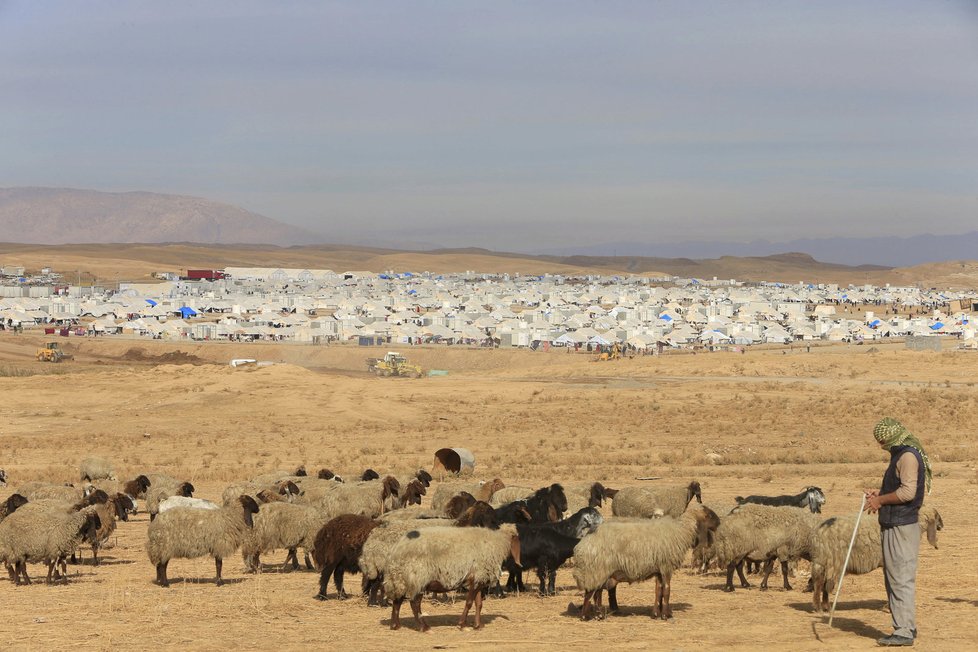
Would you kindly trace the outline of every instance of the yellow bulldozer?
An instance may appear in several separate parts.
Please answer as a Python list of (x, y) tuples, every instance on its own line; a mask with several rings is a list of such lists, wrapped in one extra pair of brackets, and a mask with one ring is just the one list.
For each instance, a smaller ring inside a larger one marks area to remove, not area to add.
[(613, 344), (610, 350), (601, 353), (595, 360), (598, 361), (619, 360), (622, 356), (621, 346), (617, 342)]
[(395, 352), (391, 351), (386, 353), (383, 358), (368, 358), (367, 361), (368, 370), (380, 377), (401, 376), (420, 378), (423, 374), (421, 367), (417, 365), (409, 363), (405, 357)]
[(43, 347), (37, 349), (36, 355), (37, 361), (59, 363), (66, 359), (71, 359), (72, 356), (65, 354), (57, 342), (46, 342)]

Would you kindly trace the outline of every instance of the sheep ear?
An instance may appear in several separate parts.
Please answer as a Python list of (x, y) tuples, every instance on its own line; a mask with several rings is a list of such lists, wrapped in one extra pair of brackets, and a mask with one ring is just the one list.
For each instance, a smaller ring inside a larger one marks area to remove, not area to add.
[(937, 539), (937, 522), (936, 518), (930, 520), (927, 530), (927, 540), (935, 549), (938, 548)]

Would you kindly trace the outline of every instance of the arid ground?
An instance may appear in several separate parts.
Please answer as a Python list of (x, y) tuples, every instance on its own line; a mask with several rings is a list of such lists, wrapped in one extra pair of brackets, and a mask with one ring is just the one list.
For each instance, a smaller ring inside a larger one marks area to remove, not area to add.
[[(706, 504), (728, 504), (736, 494), (796, 492), (810, 483), (827, 492), (826, 515), (858, 510), (861, 489), (877, 486), (887, 459), (870, 438), (873, 423), (884, 414), (901, 418), (927, 445), (935, 470), (933, 494), (926, 500), (939, 508), (945, 522), (938, 551), (923, 544), (918, 579), (919, 650), (976, 649), (978, 608), (978, 488), (975, 464), (978, 447), (978, 358), (967, 352), (911, 353), (896, 345), (777, 350), (650, 357), (600, 363), (583, 354), (432, 347), (405, 350), (412, 360), (448, 375), (421, 379), (377, 378), (365, 372), (364, 358), (377, 352), (351, 346), (195, 344), (77, 338), (64, 343), (76, 359), (57, 365), (33, 361), (38, 336), (1, 333), (0, 338), (0, 464), (10, 476), (3, 497), (27, 480), (77, 481), (78, 462), (89, 453), (112, 458), (122, 478), (156, 470), (191, 479), (201, 497), (218, 499), (227, 482), (302, 463), (353, 477), (367, 467), (395, 472), (430, 466), (433, 451), (442, 446), (466, 446), (477, 456), (476, 476), (536, 487), (552, 481), (599, 480), (611, 487), (700, 480)], [(389, 609), (368, 608), (362, 599), (313, 601), (319, 575), (308, 571), (245, 575), (239, 557), (225, 561), (226, 587), (214, 586), (212, 560), (175, 560), (169, 567), (173, 588), (159, 589), (143, 548), (148, 517), (142, 511), (132, 522), (122, 523), (102, 566), (72, 566), (69, 586), (0, 584), (6, 614), (0, 626), (6, 648), (326, 649), (457, 649), (637, 649), (868, 649), (890, 628), (881, 571), (846, 580), (833, 628), (811, 613), (807, 563), (799, 564), (794, 591), (746, 589), (724, 594), (721, 575), (680, 571), (673, 583), (674, 623), (651, 621), (652, 583), (621, 587), (622, 615), (583, 623), (567, 605), (582, 603), (568, 569), (558, 575), (559, 596), (543, 599), (531, 594), (486, 601), (484, 631), (459, 631), (454, 625), (463, 604), (425, 599), (433, 631), (420, 635), (409, 617), (402, 631), (389, 631)], [(277, 363), (268, 367), (233, 370), (226, 363), (233, 357), (252, 357)]]

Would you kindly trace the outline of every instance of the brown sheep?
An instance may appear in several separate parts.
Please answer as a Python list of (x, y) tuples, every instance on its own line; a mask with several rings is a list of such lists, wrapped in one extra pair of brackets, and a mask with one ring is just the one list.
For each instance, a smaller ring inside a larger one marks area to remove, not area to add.
[(365, 543), (372, 530), (378, 526), (381, 522), (369, 517), (351, 514), (345, 514), (336, 517), (327, 522), (316, 535), (313, 553), (313, 558), (316, 568), (321, 569), (319, 593), (314, 597), (318, 600), (326, 600), (329, 578), (332, 574), (339, 599), (344, 599), (348, 597), (343, 587), (344, 573), (360, 573), (359, 559)]
[(450, 499), (445, 508), (445, 512), (448, 518), (455, 519), (459, 518), (463, 513), (471, 507), (476, 504), (477, 500), (472, 494), (463, 491)]

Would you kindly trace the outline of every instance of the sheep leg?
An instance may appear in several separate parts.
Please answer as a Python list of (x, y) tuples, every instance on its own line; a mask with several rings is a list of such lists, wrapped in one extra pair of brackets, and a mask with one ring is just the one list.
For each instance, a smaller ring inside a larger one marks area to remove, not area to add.
[(422, 632), (426, 632), (430, 630), (430, 626), (426, 622), (421, 614), (421, 603), (422, 595), (420, 593), (409, 602), (415, 619), (419, 626), (419, 630)]
[(394, 600), (392, 604), (392, 611), (390, 629), (392, 630), (396, 630), (400, 628), (400, 623), (399, 614), (401, 606), (405, 598), (401, 597)]
[(736, 566), (736, 562), (732, 562), (728, 564), (727, 570), (726, 583), (724, 587), (724, 591), (728, 592), (732, 592), (735, 590), (733, 584), (733, 574)]
[(744, 563), (742, 559), (736, 566), (736, 568), (741, 585), (742, 588), (747, 588), (751, 586), (744, 575), (743, 568)]
[(662, 609), (663, 591), (662, 581), (660, 575), (655, 575), (655, 594), (650, 616), (655, 619), (659, 618), (663, 613)]
[(606, 585), (608, 596), (608, 601), (609, 611), (613, 613), (618, 611), (619, 607), (617, 599), (617, 582), (610, 580)]
[(321, 572), (319, 586), (319, 593), (314, 597), (318, 600), (322, 601), (327, 599), (329, 579), (336, 567), (328, 564), (324, 566)]
[(591, 601), (595, 591), (587, 591), (587, 589), (584, 593), (584, 599), (581, 618), (585, 621), (590, 620), (592, 616), (592, 606)]
[(483, 597), (481, 591), (477, 591), (475, 597), (475, 630), (481, 630), (484, 625), (481, 618), (481, 615), (483, 603)]
[(604, 620), (605, 614), (602, 603), (602, 594), (603, 588), (598, 588), (595, 593), (594, 602), (597, 614), (598, 619)]
[(789, 583), (788, 576), (788, 561), (781, 561), (781, 568), (783, 576), (783, 586), (785, 590), (793, 590), (792, 586)]
[(765, 561), (764, 568), (764, 574), (760, 586), (760, 590), (768, 590), (768, 579), (773, 570), (774, 562), (773, 558)]
[(304, 558), (305, 566), (307, 570), (312, 570), (314, 567), (311, 561), (308, 551), (304, 551)]
[(297, 552), (296, 548), (290, 548), (286, 559), (282, 566), (287, 566), (291, 559), (292, 566), (292, 570), (298, 570), (299, 564), (297, 557)]
[(54, 583), (54, 574), (55, 568), (57, 564), (57, 560), (56, 559), (47, 561), (48, 569), (46, 581), (47, 584), (50, 585)]
[(223, 586), (224, 583), (222, 577), (222, 568), (223, 562), (221, 557), (215, 557), (216, 575), (216, 586)]
[(465, 604), (459, 622), (459, 629), (465, 629), (468, 613), (476, 597), (477, 592), (481, 598), (481, 592), (473, 587), (470, 587), (467, 592)]
[(670, 598), (671, 594), (671, 574), (665, 574), (660, 578), (663, 585), (660, 598), (662, 607), (661, 614), (662, 619), (672, 621), (673, 617)]
[(19, 576), (16, 574), (13, 566), (11, 566), (9, 562), (5, 562), (5, 566), (9, 576), (10, 580), (13, 584), (19, 584)]
[(99, 566), (100, 562), (98, 558), (98, 552), (99, 546), (96, 542), (92, 544), (93, 560), (93, 566)]
[(165, 561), (157, 564), (157, 581), (160, 586), (164, 588), (169, 587), (169, 582), (167, 576), (167, 569), (168, 561)]
[(23, 580), (22, 584), (30, 585), (32, 583), (27, 573), (26, 566), (26, 560), (21, 559), (16, 562), (20, 574)]
[(338, 598), (344, 600), (348, 598), (348, 596), (343, 587), (344, 577), (344, 569), (342, 565), (338, 564), (333, 572), (333, 576), (334, 584), (337, 590)]

